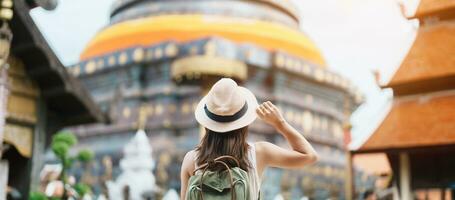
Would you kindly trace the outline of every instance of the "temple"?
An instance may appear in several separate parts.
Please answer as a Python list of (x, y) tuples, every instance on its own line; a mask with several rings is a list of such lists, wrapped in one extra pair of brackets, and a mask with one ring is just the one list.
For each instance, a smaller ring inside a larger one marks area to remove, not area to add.
[[(262, 194), (266, 200), (280, 194), (291, 199), (299, 199), (304, 196), (320, 199), (334, 198), (345, 199), (346, 150), (344, 143), (344, 132), (349, 126), (350, 115), (364, 99), (348, 80), (328, 68), (320, 51), (308, 36), (299, 30), (299, 17), (292, 2), (281, 0), (259, 0), (241, 1), (237, 0), (197, 1), (188, 2), (183, 0), (167, 1), (145, 0), (118, 0), (112, 6), (109, 24), (97, 33), (87, 45), (80, 57), (80, 62), (70, 67), (70, 71), (84, 83), (103, 110), (108, 113), (112, 121), (110, 125), (94, 125), (75, 127), (74, 131), (79, 135), (81, 146), (88, 146), (95, 150), (98, 158), (113, 159), (114, 166), (118, 166), (122, 148), (138, 129), (144, 129), (153, 147), (157, 162), (155, 170), (156, 182), (163, 191), (180, 188), (179, 175), (181, 162), (185, 153), (197, 145), (200, 137), (200, 128), (194, 118), (195, 105), (217, 79), (224, 77), (230, 77), (252, 90), (260, 101), (271, 100), (281, 108), (288, 121), (297, 128), (312, 142), (322, 158), (318, 164), (294, 171), (271, 169), (264, 176)], [(269, 126), (258, 121), (250, 127), (250, 141), (267, 140), (286, 147), (286, 141)], [(356, 172), (359, 178), (358, 185), (359, 190), (370, 186), (372, 177), (361, 176), (361, 172)], [(93, 184), (103, 184), (94, 176)], [(113, 171), (113, 178), (119, 174), (118, 169)], [(102, 175), (103, 170), (93, 172)]]
[(455, 51), (455, 1), (422, 0), (415, 14), (410, 19), (419, 19), (420, 25), (416, 40), (405, 58), (389, 83), (382, 88), (393, 88), (394, 98), (390, 111), (383, 121), (370, 137), (357, 149), (353, 150), (354, 154), (381, 152), (386, 153), (394, 174), (393, 181), (399, 188), (401, 199), (412, 199), (416, 191), (426, 189), (441, 189), (440, 199), (444, 199), (450, 193), (445, 191), (451, 189), (453, 199), (455, 182), (451, 181), (455, 179), (455, 174), (453, 168), (455, 164), (455, 133), (455, 59), (454, 55)]
[[(31, 9), (50, 1), (34, 1), (16, 0), (14, 1), (2, 1), (1, 7), (6, 5), (11, 8), (10, 19), (3, 19), (7, 12), (3, 8), (0, 17), (0, 123), (0, 143), (1, 153), (0, 172), (2, 193), (0, 191), (0, 199), (28, 199), (29, 192), (38, 190), (40, 171), (44, 165), (44, 152), (50, 145), (52, 135), (64, 127), (90, 123), (103, 123), (108, 120), (86, 90), (82, 86), (80, 82), (66, 71), (65, 67), (60, 62), (33, 21), (29, 13)], [(6, 197), (6, 193), (15, 195)]]

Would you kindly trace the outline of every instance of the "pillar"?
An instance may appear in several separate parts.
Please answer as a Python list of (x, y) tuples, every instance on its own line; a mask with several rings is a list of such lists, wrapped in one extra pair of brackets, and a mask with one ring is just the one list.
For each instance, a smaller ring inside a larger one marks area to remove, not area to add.
[(399, 155), (399, 160), (400, 166), (399, 164), (400, 170), (399, 168), (400, 176), (400, 192), (401, 200), (410, 200), (412, 199), (411, 186), (411, 176), (410, 165), (410, 161), (408, 153), (402, 151)]
[(30, 189), (32, 191), (38, 191), (40, 184), (40, 172), (44, 166), (44, 156), (46, 148), (46, 140), (47, 134), (52, 134), (51, 132), (47, 132), (46, 124), (48, 123), (47, 118), (47, 107), (43, 98), (41, 97), (37, 100), (37, 105), (38, 111), (37, 118), (38, 120), (33, 133), (33, 151), (31, 160), (32, 164), (31, 170)]

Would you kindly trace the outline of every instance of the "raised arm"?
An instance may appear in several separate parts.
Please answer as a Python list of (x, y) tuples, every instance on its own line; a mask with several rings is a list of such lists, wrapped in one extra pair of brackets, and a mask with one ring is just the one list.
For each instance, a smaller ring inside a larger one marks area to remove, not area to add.
[(267, 166), (283, 168), (299, 168), (317, 161), (318, 157), (316, 152), (309, 142), (305, 139), (303, 135), (300, 133), (288, 123), (286, 122), (278, 108), (269, 101), (268, 101), (261, 104), (257, 109), (257, 113), (260, 119), (261, 119), (272, 126), (280, 133), (284, 136), (292, 148), (292, 150), (285, 149), (268, 142), (257, 142), (255, 145), (257, 150), (258, 164), (261, 172)]

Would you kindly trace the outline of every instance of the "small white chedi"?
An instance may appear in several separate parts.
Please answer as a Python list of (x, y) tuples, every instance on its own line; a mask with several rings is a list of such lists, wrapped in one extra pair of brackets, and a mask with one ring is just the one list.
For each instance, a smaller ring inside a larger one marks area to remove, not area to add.
[(175, 189), (171, 189), (167, 191), (164, 196), (162, 200), (179, 200), (179, 196), (176, 190)]
[(129, 190), (129, 200), (141, 200), (143, 199), (142, 195), (154, 193), (158, 191), (158, 187), (155, 182), (155, 177), (152, 172), (154, 165), (154, 161), (152, 157), (152, 149), (145, 132), (142, 130), (138, 130), (134, 137), (124, 146), (124, 156), (120, 161), (120, 167), (122, 172), (118, 177), (115, 182), (111, 181), (106, 182), (109, 192), (109, 200), (124, 200), (124, 191)]

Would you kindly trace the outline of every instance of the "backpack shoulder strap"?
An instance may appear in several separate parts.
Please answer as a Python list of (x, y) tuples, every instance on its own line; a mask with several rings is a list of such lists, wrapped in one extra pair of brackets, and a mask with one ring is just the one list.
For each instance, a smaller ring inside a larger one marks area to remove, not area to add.
[[(240, 163), (239, 163), (238, 159), (235, 158), (235, 157), (227, 155), (223, 155), (225, 156), (220, 156), (216, 158), (212, 161), (210, 161), (201, 165), (202, 166), (198, 166), (193, 172), (194, 175), (196, 172), (197, 171), (205, 169), (207, 167), (213, 163), (216, 163), (216, 161), (221, 161), (221, 163), (223, 159), (229, 159), (233, 160), (236, 164), (236, 167), (240, 167)], [(224, 161), (223, 163), (225, 164)]]

